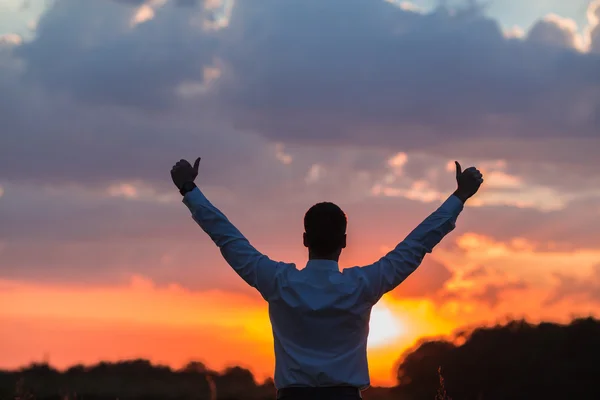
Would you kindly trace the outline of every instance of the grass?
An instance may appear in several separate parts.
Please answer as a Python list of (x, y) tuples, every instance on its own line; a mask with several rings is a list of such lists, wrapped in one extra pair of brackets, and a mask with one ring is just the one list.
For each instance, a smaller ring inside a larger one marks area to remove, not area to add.
[[(24, 378), (20, 378), (17, 382), (15, 390), (15, 396), (13, 400), (36, 400), (35, 396), (28, 391), (26, 387)], [(214, 381), (210, 375), (205, 375), (210, 391), (209, 400), (217, 400), (217, 390), (216, 385)], [(69, 394), (62, 396), (61, 400), (76, 400), (78, 399), (77, 395), (72, 395)], [(115, 400), (119, 400), (118, 398)]]
[(445, 388), (444, 378), (442, 374), (442, 370), (441, 365), (438, 369), (439, 382), (440, 386), (438, 389), (435, 399), (436, 400), (453, 400), (450, 396), (449, 397)]
[[(26, 388), (25, 381), (22, 377), (16, 384), (14, 400), (35, 400), (35, 397)], [(442, 368), (438, 366), (439, 386), (434, 400), (453, 400), (447, 393), (445, 386), (445, 381), (442, 372)], [(205, 376), (210, 390), (210, 400), (217, 400), (217, 390), (214, 380), (208, 375)], [(61, 400), (77, 400), (77, 395), (64, 395)]]

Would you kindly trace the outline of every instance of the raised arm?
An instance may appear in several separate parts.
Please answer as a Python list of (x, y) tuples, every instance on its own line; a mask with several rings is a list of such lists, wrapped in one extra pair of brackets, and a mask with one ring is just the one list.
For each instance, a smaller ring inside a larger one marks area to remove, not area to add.
[(183, 202), (189, 209), (193, 218), (198, 224), (210, 237), (219, 248), (227, 263), (234, 269), (236, 273), (250, 285), (258, 290), (267, 301), (274, 294), (277, 284), (277, 276), (287, 264), (275, 262), (255, 249), (236, 227), (231, 223), (223, 213), (214, 206), (210, 202), (193, 182), (197, 176), (200, 159), (198, 158), (193, 167), (185, 160), (181, 160), (173, 167), (171, 174), (174, 182), (183, 196)]
[(458, 188), (438, 209), (429, 216), (389, 253), (376, 262), (368, 266), (360, 268), (355, 268), (352, 272), (358, 274), (364, 283), (364, 292), (368, 300), (374, 304), (386, 293), (392, 290), (402, 282), (420, 265), (426, 254), (432, 252), (433, 248), (450, 232), (454, 229), (457, 218), (462, 210), (467, 199), (475, 194), (483, 181), (481, 173), (473, 167), (462, 172), (461, 168), (457, 161), (456, 166), (456, 173)]

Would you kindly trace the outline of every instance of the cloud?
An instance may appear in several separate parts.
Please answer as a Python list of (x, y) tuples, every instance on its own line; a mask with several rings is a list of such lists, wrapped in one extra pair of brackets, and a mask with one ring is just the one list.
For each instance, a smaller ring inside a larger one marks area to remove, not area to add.
[[(495, 238), (500, 241), (509, 241), (515, 237), (524, 237), (536, 242), (536, 249), (564, 249), (574, 251), (578, 249), (592, 249), (596, 247), (600, 236), (597, 226), (592, 222), (599, 214), (596, 197), (583, 201), (573, 201), (565, 208), (560, 210), (540, 211), (533, 208), (517, 208), (500, 205), (480, 208), (470, 208), (461, 218), (460, 222), (486, 236)], [(512, 195), (518, 197), (518, 191)]]
[[(449, 13), (441, 8), (427, 14), (384, 2), (359, 0), (319, 2), (291, 0), (284, 6), (278, 1), (251, 2), (212, 1), (191, 10), (180, 8), (181, 2), (119, 2), (89, 1), (59, 0), (41, 18), (36, 36), (2, 57), (2, 65), (12, 65), (0, 77), (0, 87), (5, 94), (0, 112), (6, 132), (0, 139), (0, 166), (5, 179), (53, 182), (63, 181), (110, 182), (154, 179), (195, 142), (205, 154), (211, 152), (224, 162), (254, 163), (271, 151), (273, 142), (292, 150), (295, 143), (308, 143), (306, 165), (318, 164), (330, 171), (317, 154), (331, 153), (331, 146), (316, 154), (314, 147), (324, 144), (365, 150), (365, 144), (386, 150), (384, 155), (426, 153), (448, 161), (448, 156), (515, 161), (569, 165), (569, 172), (595, 172), (599, 95), (598, 57), (542, 47), (528, 40), (506, 39), (495, 21), (475, 12)], [(399, 185), (383, 182), (378, 194), (432, 201), (440, 199), (440, 187), (414, 179), (404, 182), (398, 178)], [(536, 187), (525, 207), (563, 208), (567, 201), (546, 187)], [(131, 29), (130, 21), (142, 7), (151, 7), (154, 17)], [(206, 29), (205, 22), (224, 17), (227, 28)], [(487, 202), (515, 205), (515, 201), (495, 194)], [(14, 171), (21, 158), (31, 159), (31, 164)], [(279, 151), (278, 159), (287, 166), (290, 159)], [(276, 168), (261, 173), (283, 177)], [(356, 174), (374, 173), (362, 167)]]
[(504, 35), (509, 39), (520, 39), (524, 38), (526, 33), (521, 27), (517, 26), (513, 26), (513, 27), (504, 30)]
[(146, 3), (148, 1), (144, 0), (112, 0), (118, 3), (120, 3), (133, 6), (140, 6)]
[[(531, 289), (531, 284), (514, 275), (495, 268), (489, 268), (484, 265), (477, 265), (466, 269), (462, 266), (446, 269), (447, 277), (443, 285), (431, 297), (442, 307), (457, 301), (463, 304), (475, 304), (495, 309), (507, 300), (507, 295), (515, 291), (526, 291)], [(521, 239), (515, 239), (512, 244), (516, 247), (529, 245), (528, 241)], [(491, 252), (498, 252), (499, 248), (488, 250)], [(459, 239), (459, 244), (465, 240), (464, 236)]]
[[(0, 86), (5, 94), (0, 100), (0, 112), (4, 125), (3, 134), (0, 138), (0, 161), (1, 179), (22, 184), (60, 185), (74, 183), (96, 189), (124, 182), (143, 181), (162, 191), (173, 187), (168, 172), (175, 161), (183, 157), (190, 158), (204, 156), (202, 179), (204, 184), (211, 185), (227, 181), (230, 187), (234, 182), (258, 192), (279, 178), (284, 171), (271, 167), (278, 164), (273, 145), (255, 135), (241, 135), (225, 122), (212, 118), (209, 113), (198, 113), (186, 108), (170, 114), (137, 112), (111, 107), (98, 107), (80, 103), (28, 87), (18, 87), (7, 73), (5, 83), (0, 77)], [(271, 178), (261, 183), (247, 180), (249, 172)], [(222, 165), (245, 165), (244, 174), (234, 168), (222, 168)], [(24, 164), (21, 160), (29, 160)]]
[(592, 52), (600, 54), (600, 0), (596, 0), (591, 2), (588, 8), (587, 16), (588, 20), (588, 29), (587, 29), (589, 38), (590, 48)]
[[(190, 303), (219, 300), (194, 294), (214, 287), (259, 298), (227, 265), (210, 239), (193, 223), (167, 173), (178, 159), (204, 157), (198, 182), (207, 195), (259, 249), (275, 259), (304, 265), (307, 251), (301, 244), (302, 214), (317, 201), (335, 201), (349, 214), (349, 245), (342, 255), (341, 266), (368, 265), (396, 244), (456, 189), (452, 161), (479, 166), (486, 175), (486, 185), (459, 218), (456, 229), (390, 297), (398, 303), (398, 316), (425, 312), (428, 317), (408, 326), (414, 335), (438, 329), (439, 317), (472, 320), (511, 312), (564, 315), (570, 311), (539, 310), (545, 296), (580, 300), (576, 310), (595, 302), (596, 280), (592, 267), (600, 262), (598, 150), (600, 121), (600, 38), (594, 5), (590, 7), (590, 27), (582, 29), (590, 52), (572, 48), (578, 35), (558, 17), (545, 19), (527, 33), (507, 35), (494, 20), (475, 10), (425, 12), (409, 5), (374, 0), (151, 1), (56, 0), (40, 19), (35, 36), (0, 46), (0, 208), (0, 278), (91, 289), (135, 282), (136, 289), (161, 295), (175, 288), (186, 292), (180, 317), (190, 316)], [(59, 291), (39, 292), (58, 301), (85, 305), (79, 292), (55, 299)], [(15, 292), (36, 293), (26, 285)]]
[(133, 27), (134, 26), (138, 25), (154, 18), (155, 14), (154, 10), (149, 6), (145, 4), (138, 8), (136, 12), (132, 18), (130, 23)]
[(0, 35), (0, 46), (16, 46), (21, 45), (23, 41), (21, 36), (17, 34), (4, 34)]
[[(464, 312), (473, 312), (473, 309), (485, 307), (499, 312), (518, 313), (542, 307), (544, 302), (550, 306), (556, 306), (561, 296), (572, 301), (580, 296), (569, 296), (581, 289), (581, 293), (591, 293), (597, 279), (588, 279), (597, 273), (600, 254), (595, 247), (574, 249), (562, 248), (546, 241), (536, 242), (533, 235), (521, 236), (513, 236), (510, 240), (500, 241), (476, 233), (467, 233), (455, 238), (455, 246), (436, 249), (436, 257), (446, 264), (452, 273), (452, 277), (443, 290), (437, 297), (437, 303), (452, 310), (457, 307), (462, 308)], [(575, 308), (579, 310), (586, 309), (585, 304), (578, 303)], [(559, 304), (552, 311), (562, 313)], [(527, 301), (522, 298), (523, 292), (528, 294)], [(557, 286), (557, 279), (565, 283)], [(584, 292), (584, 284), (590, 284)]]
[[(407, 12), (388, 3), (354, 0), (317, 6), (314, 1), (262, 2), (260, 6), (251, 2), (240, 3), (232, 23), (246, 26), (228, 32), (232, 37), (231, 64), (238, 78), (227, 94), (236, 108), (235, 117), (241, 125), (260, 130), (275, 140), (308, 143), (337, 142), (453, 154), (494, 156), (504, 151), (507, 159), (549, 160), (554, 155), (559, 163), (568, 157), (571, 163), (594, 162), (591, 153), (583, 154), (587, 145), (598, 144), (600, 93), (600, 59), (593, 55), (541, 44), (537, 40), (507, 39), (496, 22), (477, 13), (466, 12), (451, 14), (442, 9), (427, 13)], [(543, 21), (544, 26), (563, 33), (562, 20)], [(575, 149), (580, 149), (585, 161), (574, 160)], [(551, 151), (546, 149), (542, 140), (554, 141)], [(529, 38), (540, 37), (536, 27)], [(565, 143), (558, 153), (559, 142)]]
[(508, 282), (510, 283), (492, 284), (484, 286), (482, 291), (473, 295), (472, 298), (473, 299), (487, 305), (488, 306), (493, 309), (502, 301), (504, 293), (515, 290), (519, 290), (523, 291), (529, 288), (529, 286), (523, 282)]
[[(299, 218), (311, 204), (326, 199), (340, 203), (360, 230), (378, 226), (377, 233), (355, 235), (358, 250), (349, 250), (348, 263), (367, 263), (378, 257), (381, 244), (391, 245), (454, 190), (453, 173), (444, 167), (455, 159), (487, 167), (486, 187), (461, 220), (461, 227), (505, 242), (515, 235), (572, 249), (594, 246), (599, 236), (593, 221), (597, 211), (598, 168), (598, 56), (527, 39), (507, 39), (495, 21), (476, 12), (450, 13), (441, 8), (429, 13), (380, 1), (275, 1), (251, 2), (210, 1), (189, 9), (190, 2), (90, 1), (58, 0), (41, 17), (35, 38), (0, 49), (0, 121), (0, 183), (5, 190), (0, 228), (1, 240), (6, 241), (4, 275), (36, 277), (47, 262), (56, 268), (43, 274), (86, 279), (84, 273), (108, 271), (105, 279), (114, 280), (122, 267), (126, 275), (152, 265), (150, 277), (165, 281), (186, 270), (182, 248), (193, 249), (198, 237), (195, 225), (183, 221), (168, 171), (177, 159), (204, 156), (200, 180), (204, 190), (270, 252), (303, 260), (305, 250), (269, 241), (274, 230), (291, 243), (301, 236)], [(416, 281), (410, 295), (440, 287), (452, 265), (441, 260), (431, 287)], [(131, 20), (143, 6), (150, 7), (154, 16), (132, 27)], [(172, 255), (173, 241), (186, 241)], [(204, 239), (200, 248), (207, 251), (213, 245)], [(145, 252), (146, 256), (134, 258), (132, 250)]]
[(27, 67), (23, 78), (30, 82), (37, 82), (47, 89), (83, 100), (101, 104), (124, 105), (154, 109), (172, 106), (178, 99), (174, 87), (185, 81), (202, 80), (204, 67), (212, 65), (215, 44), (214, 39), (193, 23), (194, 19), (204, 19), (203, 9), (189, 10), (175, 7), (170, 1), (161, 7), (142, 4), (138, 8), (130, 10), (114, 2), (95, 1), (83, 3), (75, 0), (59, 0), (40, 19), (35, 39), (20, 46), (14, 53), (26, 62)]
[(551, 306), (563, 301), (576, 302), (578, 303), (582, 301), (589, 303), (600, 304), (600, 263), (593, 268), (589, 276), (582, 278), (574, 277), (559, 273), (555, 274), (558, 284), (552, 294), (547, 298), (545, 303)]
[[(0, 277), (41, 282), (62, 282), (86, 284), (99, 283), (110, 284), (121, 283), (136, 274), (143, 274), (161, 284), (176, 282), (195, 290), (217, 287), (248, 293), (253, 292), (226, 263), (214, 244), (191, 218), (188, 210), (181, 202), (181, 197), (174, 189), (166, 193), (172, 197), (165, 199), (163, 193), (155, 194), (145, 187), (122, 183), (102, 192), (70, 187), (52, 188), (8, 185), (5, 195), (1, 199), (3, 212), (0, 218), (0, 266)], [(304, 258), (304, 249), (301, 244), (303, 205), (290, 216), (289, 207), (257, 206), (248, 214), (248, 195), (242, 199), (218, 188), (202, 187), (206, 194), (258, 248), (273, 257), (291, 261), (285, 244), (296, 238), (300, 259)], [(289, 232), (282, 228), (281, 222), (290, 226)]]
[(529, 41), (542, 44), (582, 50), (586, 50), (586, 46), (583, 42), (583, 38), (579, 36), (577, 32), (578, 28), (576, 22), (570, 19), (566, 19), (556, 14), (550, 14), (543, 19), (537, 22), (530, 30), (527, 37)]
[(444, 287), (446, 283), (450, 281), (453, 276), (453, 274), (444, 264), (433, 259), (426, 258), (423, 262), (422, 265), (393, 292), (394, 297), (401, 299), (404, 298), (417, 298), (421, 297), (428, 298), (435, 298), (441, 291)]

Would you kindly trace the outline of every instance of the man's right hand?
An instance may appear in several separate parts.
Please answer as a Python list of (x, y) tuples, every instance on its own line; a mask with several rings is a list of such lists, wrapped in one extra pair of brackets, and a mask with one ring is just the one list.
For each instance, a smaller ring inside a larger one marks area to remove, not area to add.
[(199, 166), (201, 158), (199, 156), (196, 160), (193, 166), (186, 160), (182, 159), (176, 163), (173, 167), (171, 171), (171, 175), (173, 182), (177, 188), (181, 190), (184, 184), (192, 182), (193, 183), (196, 178), (198, 174)]
[(471, 197), (478, 191), (480, 187), (483, 182), (483, 177), (480, 171), (474, 167), (467, 168), (466, 170), (462, 171), (461, 165), (455, 160), (456, 170), (456, 178), (458, 187), (454, 194), (458, 197), (464, 202)]

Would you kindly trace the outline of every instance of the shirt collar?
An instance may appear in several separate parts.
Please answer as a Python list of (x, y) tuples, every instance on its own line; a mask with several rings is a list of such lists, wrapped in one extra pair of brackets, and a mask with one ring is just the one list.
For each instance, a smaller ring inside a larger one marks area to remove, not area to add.
[(333, 260), (318, 259), (308, 260), (306, 267), (309, 268), (332, 270), (339, 271), (339, 266), (338, 262)]

